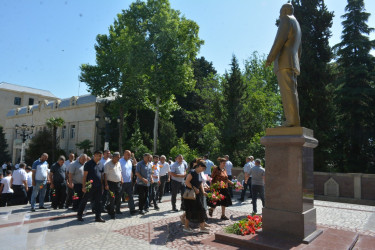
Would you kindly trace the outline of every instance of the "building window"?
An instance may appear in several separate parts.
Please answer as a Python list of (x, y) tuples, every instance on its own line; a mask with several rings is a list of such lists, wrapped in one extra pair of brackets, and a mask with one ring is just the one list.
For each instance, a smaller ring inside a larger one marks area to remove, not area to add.
[(62, 129), (61, 134), (61, 138), (64, 139), (65, 138), (66, 130), (66, 126), (63, 126)]
[(21, 105), (21, 98), (19, 97), (15, 97), (14, 100), (14, 105)]
[(75, 137), (75, 125), (71, 125), (70, 137), (73, 138)]
[(29, 98), (29, 104), (27, 105), (34, 105), (34, 98)]

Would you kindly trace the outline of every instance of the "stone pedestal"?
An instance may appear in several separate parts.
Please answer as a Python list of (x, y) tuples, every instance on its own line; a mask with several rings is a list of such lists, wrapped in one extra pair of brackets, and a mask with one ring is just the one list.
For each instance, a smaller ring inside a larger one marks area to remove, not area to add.
[(313, 204), (314, 199), (313, 180), (313, 149), (318, 145), (318, 141), (313, 137), (313, 131), (309, 129), (301, 127), (281, 127), (279, 128), (271, 128), (266, 130), (266, 136), (261, 138), (261, 144), (265, 145), (266, 170), (265, 181), (265, 197), (266, 205), (262, 212), (263, 216), (263, 232), (269, 234), (285, 235), (301, 241), (308, 242), (319, 235), (316, 225), (316, 210)]

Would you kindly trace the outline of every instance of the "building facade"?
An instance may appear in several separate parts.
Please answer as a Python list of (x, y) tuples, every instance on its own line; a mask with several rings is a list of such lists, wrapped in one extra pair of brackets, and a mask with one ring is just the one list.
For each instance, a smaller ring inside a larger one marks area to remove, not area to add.
[(61, 128), (58, 128), (57, 135), (59, 139), (59, 147), (67, 153), (73, 152), (79, 154), (83, 152), (76, 147), (76, 144), (89, 139), (95, 147), (102, 144), (100, 132), (105, 126), (104, 117), (105, 115), (103, 110), (104, 106), (111, 98), (101, 98), (91, 95), (84, 95), (82, 96), (74, 97), (63, 99), (58, 99), (51, 101), (45, 100), (41, 101), (37, 104), (24, 106), (19, 108), (14, 108), (7, 112), (4, 129), (5, 135), (8, 145), (8, 150), (12, 157), (12, 163), (19, 162), (21, 153), (22, 143), (22, 137), (16, 133), (16, 125), (20, 125), (25, 124), (29, 126), (34, 125), (34, 132), (25, 142), (27, 149), (29, 140), (38, 132), (46, 128), (46, 120), (52, 117), (61, 117), (65, 122)]
[(4, 82), (0, 82), (0, 126), (5, 127), (6, 115), (10, 109), (20, 109), (21, 107), (38, 104), (40, 102), (45, 100), (49, 101), (53, 101), (59, 99), (50, 92), (51, 91), (37, 89), (8, 83)]

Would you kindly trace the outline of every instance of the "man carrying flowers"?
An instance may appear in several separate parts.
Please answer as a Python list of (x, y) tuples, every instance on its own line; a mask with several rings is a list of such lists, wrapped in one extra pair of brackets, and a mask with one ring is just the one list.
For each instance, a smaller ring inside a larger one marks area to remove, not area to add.
[(114, 152), (111, 160), (104, 164), (104, 177), (105, 189), (109, 191), (110, 195), (109, 196), (109, 206), (108, 213), (112, 219), (115, 219), (115, 210), (114, 206), (116, 206), (116, 213), (121, 214), (120, 208), (121, 202), (121, 186), (123, 182), (121, 171), (121, 165), (119, 162), (120, 156), (120, 152)]
[[(82, 192), (84, 193), (82, 200), (80, 203), (77, 215), (77, 219), (82, 222), (83, 220), (82, 216), (86, 206), (88, 200), (91, 199), (94, 201), (95, 213), (96, 214), (95, 221), (98, 222), (105, 222), (105, 220), (101, 218), (101, 212), (100, 205), (102, 193), (102, 177), (103, 169), (99, 164), (101, 158), (103, 154), (102, 151), (96, 150), (94, 154), (93, 158), (85, 163), (84, 168), (84, 172), (82, 182), (84, 184), (82, 188)], [(87, 183), (92, 186), (87, 191)]]

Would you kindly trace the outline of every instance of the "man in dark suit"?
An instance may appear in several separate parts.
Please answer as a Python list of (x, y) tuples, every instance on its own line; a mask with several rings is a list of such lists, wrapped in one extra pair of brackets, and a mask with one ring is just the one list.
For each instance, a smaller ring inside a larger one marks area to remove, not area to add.
[(299, 109), (297, 87), (297, 77), (300, 73), (299, 61), (301, 53), (301, 31), (300, 26), (297, 20), (293, 15), (294, 11), (292, 4), (288, 3), (282, 6), (280, 12), (280, 21), (278, 31), (273, 45), (267, 59), (266, 64), (267, 68), (274, 61), (274, 72), (277, 76), (278, 82), (280, 89), (284, 112), (287, 121), (282, 126), (289, 127), (296, 127), (300, 125)]

